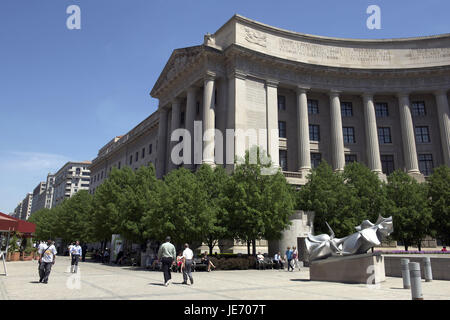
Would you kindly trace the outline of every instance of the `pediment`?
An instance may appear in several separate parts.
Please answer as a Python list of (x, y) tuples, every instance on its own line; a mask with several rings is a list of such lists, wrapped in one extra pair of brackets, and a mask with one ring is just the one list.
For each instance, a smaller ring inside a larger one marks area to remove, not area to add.
[(195, 61), (201, 56), (204, 51), (204, 45), (199, 45), (201, 46), (196, 46), (178, 49), (174, 50), (171, 55), (169, 59), (150, 93), (154, 98), (158, 91), (179, 74), (186, 69)]

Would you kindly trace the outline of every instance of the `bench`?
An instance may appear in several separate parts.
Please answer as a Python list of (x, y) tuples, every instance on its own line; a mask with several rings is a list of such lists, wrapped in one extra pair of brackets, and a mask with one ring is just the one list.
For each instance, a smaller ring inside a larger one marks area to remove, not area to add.
[(206, 262), (200, 258), (194, 258), (193, 265), (192, 263), (192, 268), (194, 272), (198, 270), (203, 269), (206, 271), (208, 266)]

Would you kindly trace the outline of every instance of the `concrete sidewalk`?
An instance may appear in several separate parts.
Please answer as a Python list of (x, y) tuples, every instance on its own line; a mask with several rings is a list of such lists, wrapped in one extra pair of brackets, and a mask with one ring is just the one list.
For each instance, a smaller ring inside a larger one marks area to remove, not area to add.
[[(138, 268), (103, 265), (91, 262), (80, 263), (78, 275), (71, 274), (69, 257), (58, 257), (53, 268), (47, 285), (38, 283), (37, 261), (7, 262), (8, 276), (0, 276), (0, 300), (13, 299), (24, 299), (29, 300), (46, 299), (120, 299), (207, 300), (258, 300), (262, 299), (287, 300), (355, 300), (411, 300), (411, 291), (402, 289), (402, 278), (389, 278), (377, 288), (369, 288), (365, 285), (309, 281), (309, 271), (306, 267), (300, 271), (290, 272), (275, 270), (257, 270), (194, 272), (194, 286), (182, 285), (182, 274), (172, 273), (173, 283), (167, 287), (163, 286), (163, 272), (146, 271)], [(450, 300), (450, 281), (435, 281), (428, 283), (422, 282), (424, 300)]]

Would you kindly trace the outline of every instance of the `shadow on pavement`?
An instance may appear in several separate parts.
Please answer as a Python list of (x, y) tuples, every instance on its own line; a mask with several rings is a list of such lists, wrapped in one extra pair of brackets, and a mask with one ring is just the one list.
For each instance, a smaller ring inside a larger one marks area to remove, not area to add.
[(309, 282), (312, 280), (306, 279), (290, 279), (290, 281), (303, 282)]
[(37, 284), (41, 282), (37, 281), (31, 281), (28, 283), (33, 283)]

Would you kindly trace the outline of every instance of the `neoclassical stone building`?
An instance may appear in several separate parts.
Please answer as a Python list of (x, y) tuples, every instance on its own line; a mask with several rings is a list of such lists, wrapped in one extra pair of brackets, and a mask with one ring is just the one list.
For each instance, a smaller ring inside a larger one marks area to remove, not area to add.
[[(198, 142), (204, 147), (201, 152), (192, 152), (186, 167), (193, 169), (199, 164), (223, 165), (231, 170), (234, 157), (242, 157), (253, 143), (267, 150), (275, 165), (279, 165), (290, 182), (299, 185), (306, 183), (306, 174), (322, 160), (326, 160), (337, 171), (342, 170), (347, 162), (357, 161), (363, 163), (382, 178), (396, 169), (401, 169), (420, 180), (429, 175), (434, 167), (445, 164), (450, 167), (450, 130), (449, 107), (450, 73), (450, 34), (417, 38), (378, 40), (340, 39), (308, 35), (284, 30), (235, 15), (213, 34), (207, 34), (202, 45), (174, 50), (151, 92), (151, 96), (159, 100), (158, 110), (125, 136), (116, 138), (101, 150), (91, 166), (93, 180), (91, 184), (92, 192), (113, 166), (129, 165), (133, 167), (154, 162), (159, 178), (180, 165), (171, 162), (171, 152), (175, 142), (171, 142), (171, 133), (179, 128), (189, 129), (192, 140), (184, 139), (184, 144)], [(202, 135), (193, 133), (195, 125), (204, 132), (214, 130), (216, 139), (223, 135), (223, 141), (211, 139), (202, 142)], [(243, 138), (251, 130), (267, 130), (268, 134), (259, 136), (256, 142)], [(235, 135), (227, 134), (226, 129), (235, 129)], [(269, 134), (277, 129), (278, 135)]]

